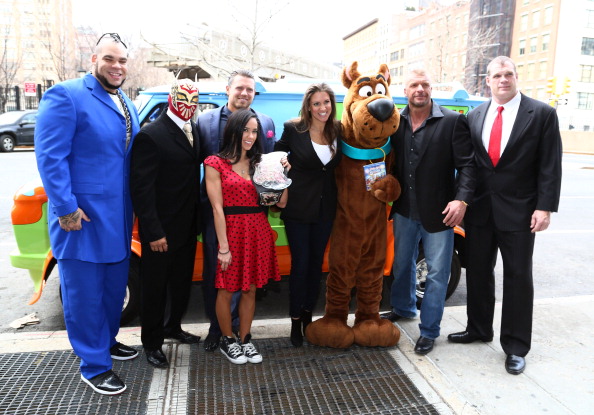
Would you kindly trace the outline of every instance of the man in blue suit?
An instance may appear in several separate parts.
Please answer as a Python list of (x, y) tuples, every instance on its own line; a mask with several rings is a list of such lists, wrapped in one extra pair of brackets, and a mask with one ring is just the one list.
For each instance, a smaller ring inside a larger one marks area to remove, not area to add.
[(91, 59), (92, 71), (82, 78), (59, 83), (47, 91), (40, 102), (35, 135), (35, 147), (38, 169), (48, 197), (48, 222), (51, 246), (59, 267), (65, 323), (69, 338), (74, 351), (81, 359), (81, 378), (96, 392), (107, 395), (121, 394), (127, 387), (112, 370), (112, 359), (127, 360), (139, 356), (137, 351), (116, 341), (127, 282), (133, 220), (132, 206), (129, 191), (129, 170), (132, 141), (139, 129), (138, 115), (132, 103), (120, 89), (126, 78), (128, 53), (126, 46), (116, 33), (107, 33), (100, 38)]
[[(255, 81), (253, 73), (247, 70), (238, 70), (230, 74), (226, 91), (229, 98), (226, 105), (203, 114), (198, 119), (199, 134), (201, 154), (203, 159), (218, 152), (222, 146), (223, 132), (230, 114), (239, 109), (249, 109), (255, 96)], [(205, 312), (210, 321), (209, 333), (204, 342), (205, 351), (213, 351), (218, 348), (221, 332), (218, 322), (215, 309), (217, 290), (214, 285), (217, 263), (218, 244), (214, 227), (212, 208), (208, 199), (204, 181), (201, 182), (201, 196), (203, 220), (203, 293), (205, 305)], [(262, 136), (257, 138), (262, 144), (264, 153), (268, 153), (273, 151), (275, 140), (275, 127), (272, 118), (251, 109), (257, 116), (262, 126)], [(236, 298), (234, 297), (233, 306), (235, 310), (237, 303)], [(233, 326), (238, 326), (235, 320)], [(233, 316), (237, 316), (236, 311)]]

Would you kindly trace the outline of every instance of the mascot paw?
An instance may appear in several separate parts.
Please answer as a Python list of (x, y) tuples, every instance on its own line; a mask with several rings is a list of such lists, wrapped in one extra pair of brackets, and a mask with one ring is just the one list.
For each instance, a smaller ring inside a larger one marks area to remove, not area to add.
[(391, 175), (387, 175), (373, 184), (371, 190), (375, 198), (376, 198), (382, 202), (387, 203), (394, 201), (400, 196), (401, 192), (401, 188), (399, 183), (395, 177)]
[(353, 329), (347, 325), (344, 321), (334, 318), (324, 317), (309, 324), (307, 327), (305, 335), (309, 343), (321, 346), (336, 348), (347, 348), (353, 345), (354, 339)]
[(375, 320), (365, 320), (356, 324), (353, 328), (355, 338), (354, 341), (357, 345), (371, 347), (379, 346), (384, 347), (389, 347), (394, 346), (398, 343), (400, 336), (400, 331), (393, 323), (388, 320), (381, 319)]

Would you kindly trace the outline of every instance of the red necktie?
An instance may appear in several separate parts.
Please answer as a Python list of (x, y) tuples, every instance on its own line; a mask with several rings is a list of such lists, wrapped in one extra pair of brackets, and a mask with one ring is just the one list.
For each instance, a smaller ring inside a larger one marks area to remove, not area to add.
[(497, 108), (498, 113), (493, 124), (490, 136), (488, 151), (490, 157), (494, 166), (496, 166), (500, 158), (501, 149), (502, 127), (502, 112), (504, 109), (503, 105)]

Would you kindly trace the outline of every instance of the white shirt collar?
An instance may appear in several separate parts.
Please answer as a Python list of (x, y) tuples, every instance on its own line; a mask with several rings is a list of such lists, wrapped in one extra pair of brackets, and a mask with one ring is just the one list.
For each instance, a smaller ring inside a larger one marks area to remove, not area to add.
[(183, 127), (186, 123), (190, 122), (190, 120), (186, 121), (183, 120), (176, 115), (168, 108), (167, 110), (167, 114), (175, 124), (179, 126), (179, 127), (183, 132)]

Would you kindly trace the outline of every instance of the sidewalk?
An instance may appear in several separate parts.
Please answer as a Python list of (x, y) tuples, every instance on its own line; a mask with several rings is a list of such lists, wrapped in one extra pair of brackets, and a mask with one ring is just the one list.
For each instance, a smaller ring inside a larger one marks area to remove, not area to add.
[[(16, 413), (52, 414), (57, 413), (121, 413), (125, 406), (127, 414), (181, 414), (222, 413), (215, 407), (203, 408), (196, 405), (205, 401), (205, 394), (221, 394), (218, 400), (226, 397), (225, 387), (244, 375), (252, 388), (268, 400), (266, 410), (255, 409), (245, 396), (235, 402), (235, 413), (313, 413), (311, 403), (303, 407), (307, 399), (313, 399), (316, 408), (329, 407), (341, 413), (372, 413), (505, 414), (590, 414), (594, 405), (594, 345), (591, 340), (594, 323), (594, 296), (539, 300), (535, 302), (532, 350), (526, 359), (527, 368), (521, 376), (508, 375), (504, 367), (504, 355), (497, 339), (490, 343), (476, 342), (468, 346), (447, 343), (447, 334), (465, 329), (466, 307), (447, 307), (442, 324), (442, 334), (432, 352), (426, 356), (415, 355), (413, 349), (418, 333), (418, 319), (400, 323), (402, 337), (397, 347), (387, 349), (354, 347), (345, 351), (308, 346), (298, 349), (291, 346), (287, 339), (290, 329), (287, 320), (255, 320), (253, 334), (270, 366), (230, 367), (228, 378), (218, 378), (222, 388), (207, 389), (201, 384), (192, 384), (191, 379), (211, 379), (221, 375), (221, 356), (204, 352), (202, 346), (167, 344), (165, 348), (171, 363), (170, 370), (154, 370), (143, 361), (124, 362), (119, 371), (129, 379), (136, 379), (128, 391), (119, 397), (96, 397), (78, 378), (77, 359), (73, 358), (65, 332), (17, 332), (0, 334), (0, 358), (46, 352), (33, 355), (19, 373), (25, 379), (31, 366), (42, 364), (43, 359), (54, 359), (46, 375), (26, 380), (30, 387), (51, 392), (55, 382), (64, 380), (66, 375), (54, 373), (63, 370), (72, 381), (69, 411), (59, 412), (49, 408), (44, 412), (43, 394), (28, 402), (30, 410)], [(13, 415), (4, 405), (13, 393), (9, 388), (15, 381), (6, 379), (0, 372), (0, 414)], [(140, 328), (134, 327), (121, 329), (118, 340), (132, 346), (140, 346)], [(380, 410), (382, 397), (387, 400), (382, 404), (390, 405), (390, 398), (413, 399), (407, 405), (416, 411)], [(290, 359), (292, 368), (280, 376), (261, 370), (287, 364)], [(185, 330), (204, 336), (207, 330), (207, 324), (184, 325)], [(87, 394), (103, 406), (96, 412), (91, 411), (80, 394)], [(328, 386), (322, 398), (313, 396), (314, 380)], [(379, 386), (360, 391), (374, 373)], [(297, 403), (292, 406), (282, 405), (292, 392)], [(380, 383), (381, 379), (399, 386), (392, 391)], [(496, 319), (500, 317), (500, 304), (497, 304)], [(319, 368), (321, 359), (329, 365)], [(286, 396), (274, 396), (281, 389)], [(495, 324), (496, 338), (499, 325), (498, 319)], [(7, 369), (0, 364), (1, 373)]]

